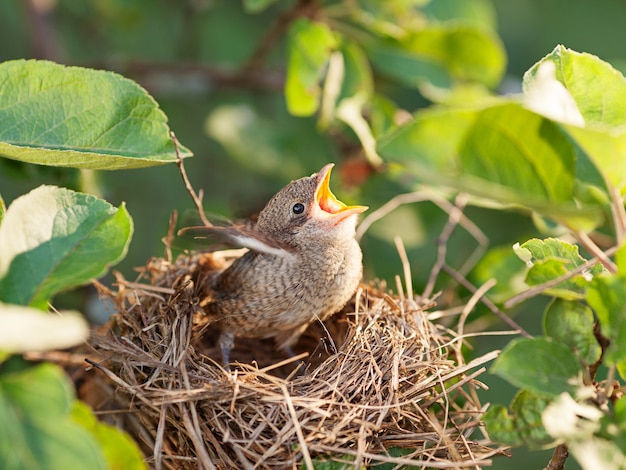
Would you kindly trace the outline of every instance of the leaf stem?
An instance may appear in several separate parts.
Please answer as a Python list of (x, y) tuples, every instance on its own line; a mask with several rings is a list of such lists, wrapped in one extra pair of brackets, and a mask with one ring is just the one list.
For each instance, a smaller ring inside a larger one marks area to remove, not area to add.
[(177, 139), (173, 131), (170, 131), (170, 136), (174, 144), (178, 167), (186, 188), (194, 203), (199, 216), (205, 226), (210, 227), (214, 226), (209, 221), (204, 212), (202, 204), (202, 193), (196, 193), (191, 184), (187, 176), (182, 157), (181, 158)]
[(616, 274), (618, 270), (617, 267), (609, 258), (593, 241), (585, 232), (578, 231), (573, 233), (575, 237), (584, 248), (588, 251), (612, 274)]

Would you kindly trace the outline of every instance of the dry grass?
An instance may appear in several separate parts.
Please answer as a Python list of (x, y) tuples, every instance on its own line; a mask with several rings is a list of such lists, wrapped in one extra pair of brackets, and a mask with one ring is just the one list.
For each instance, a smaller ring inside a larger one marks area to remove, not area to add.
[(138, 441), (151, 466), (158, 469), (212, 468), (297, 468), (304, 462), (309, 469), (320, 460), (338, 459), (351, 469), (383, 463), (433, 468), (479, 468), (490, 464), (490, 458), (498, 451), (483, 437), (479, 420), (484, 408), (476, 397), (477, 377), (495, 354), (488, 354), (466, 365), (459, 353), (460, 341), (455, 334), (433, 324), (413, 300), (393, 297), (372, 286), (362, 286), (346, 308), (323, 325), (313, 324), (294, 348), (305, 365), (276, 351), (271, 341), (238, 340), (232, 357), (239, 362), (232, 372), (226, 372), (219, 363), (216, 336), (199, 311), (203, 279), (221, 263), (216, 253), (181, 257), (174, 264), (158, 258), (150, 261), (135, 284), (119, 278), (116, 292), (100, 286), (101, 295), (113, 303), (117, 312), (106, 329), (90, 339), (94, 369), (81, 380), (80, 394), (106, 419), (118, 423)]

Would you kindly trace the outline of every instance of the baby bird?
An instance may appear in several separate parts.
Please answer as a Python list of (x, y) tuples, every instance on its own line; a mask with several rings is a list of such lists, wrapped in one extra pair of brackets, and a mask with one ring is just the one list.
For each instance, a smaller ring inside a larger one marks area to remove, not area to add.
[(362, 275), (362, 252), (355, 238), (357, 215), (368, 209), (364, 206), (348, 206), (338, 200), (330, 190), (329, 183), (333, 164), (327, 164), (318, 173), (291, 182), (274, 196), (259, 214), (257, 222), (251, 228), (235, 227), (195, 227), (186, 229), (215, 235), (250, 250), (207, 283), (208, 303), (203, 307), (215, 326), (221, 330), (219, 342), (223, 361), (226, 366), (236, 337), (259, 338), (275, 338), (279, 347), (289, 350), (311, 322), (324, 320), (342, 308), (355, 292)]

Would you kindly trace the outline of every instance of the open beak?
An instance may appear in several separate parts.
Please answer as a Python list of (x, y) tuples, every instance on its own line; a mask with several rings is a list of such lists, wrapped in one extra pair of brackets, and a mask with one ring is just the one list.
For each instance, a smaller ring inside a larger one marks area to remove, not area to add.
[(369, 208), (366, 206), (348, 206), (337, 199), (330, 189), (330, 175), (334, 164), (331, 163), (324, 166), (318, 173), (318, 185), (315, 192), (315, 199), (321, 210), (334, 218), (336, 224), (344, 220), (349, 216), (361, 213)]

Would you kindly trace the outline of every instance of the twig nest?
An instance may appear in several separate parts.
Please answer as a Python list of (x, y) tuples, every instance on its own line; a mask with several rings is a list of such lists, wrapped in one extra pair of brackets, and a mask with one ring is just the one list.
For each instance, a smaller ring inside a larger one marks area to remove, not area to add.
[(431, 323), (423, 311), (371, 287), (361, 287), (347, 307), (322, 325), (311, 325), (295, 348), (297, 353), (308, 353), (301, 363), (276, 350), (271, 341), (239, 340), (232, 356), (239, 364), (229, 373), (220, 365), (215, 333), (201, 313), (202, 281), (224, 262), (217, 254), (181, 256), (174, 264), (158, 258), (150, 261), (135, 284), (119, 279), (117, 292), (101, 288), (101, 294), (113, 302), (117, 311), (104, 334), (93, 335), (90, 344), (101, 360), (93, 364), (104, 374), (93, 371), (85, 380), (98, 382), (105, 395), (91, 405), (129, 432), (140, 444), (150, 464), (156, 468), (295, 468), (305, 462), (310, 469), (316, 461), (335, 459), (357, 468), (379, 462), (446, 468), (489, 465), (491, 456), (497, 452), (480, 431), (480, 415), (484, 411), (474, 390), (481, 385), (476, 379), (487, 356), (466, 365), (452, 354), (460, 347), (456, 337)]

